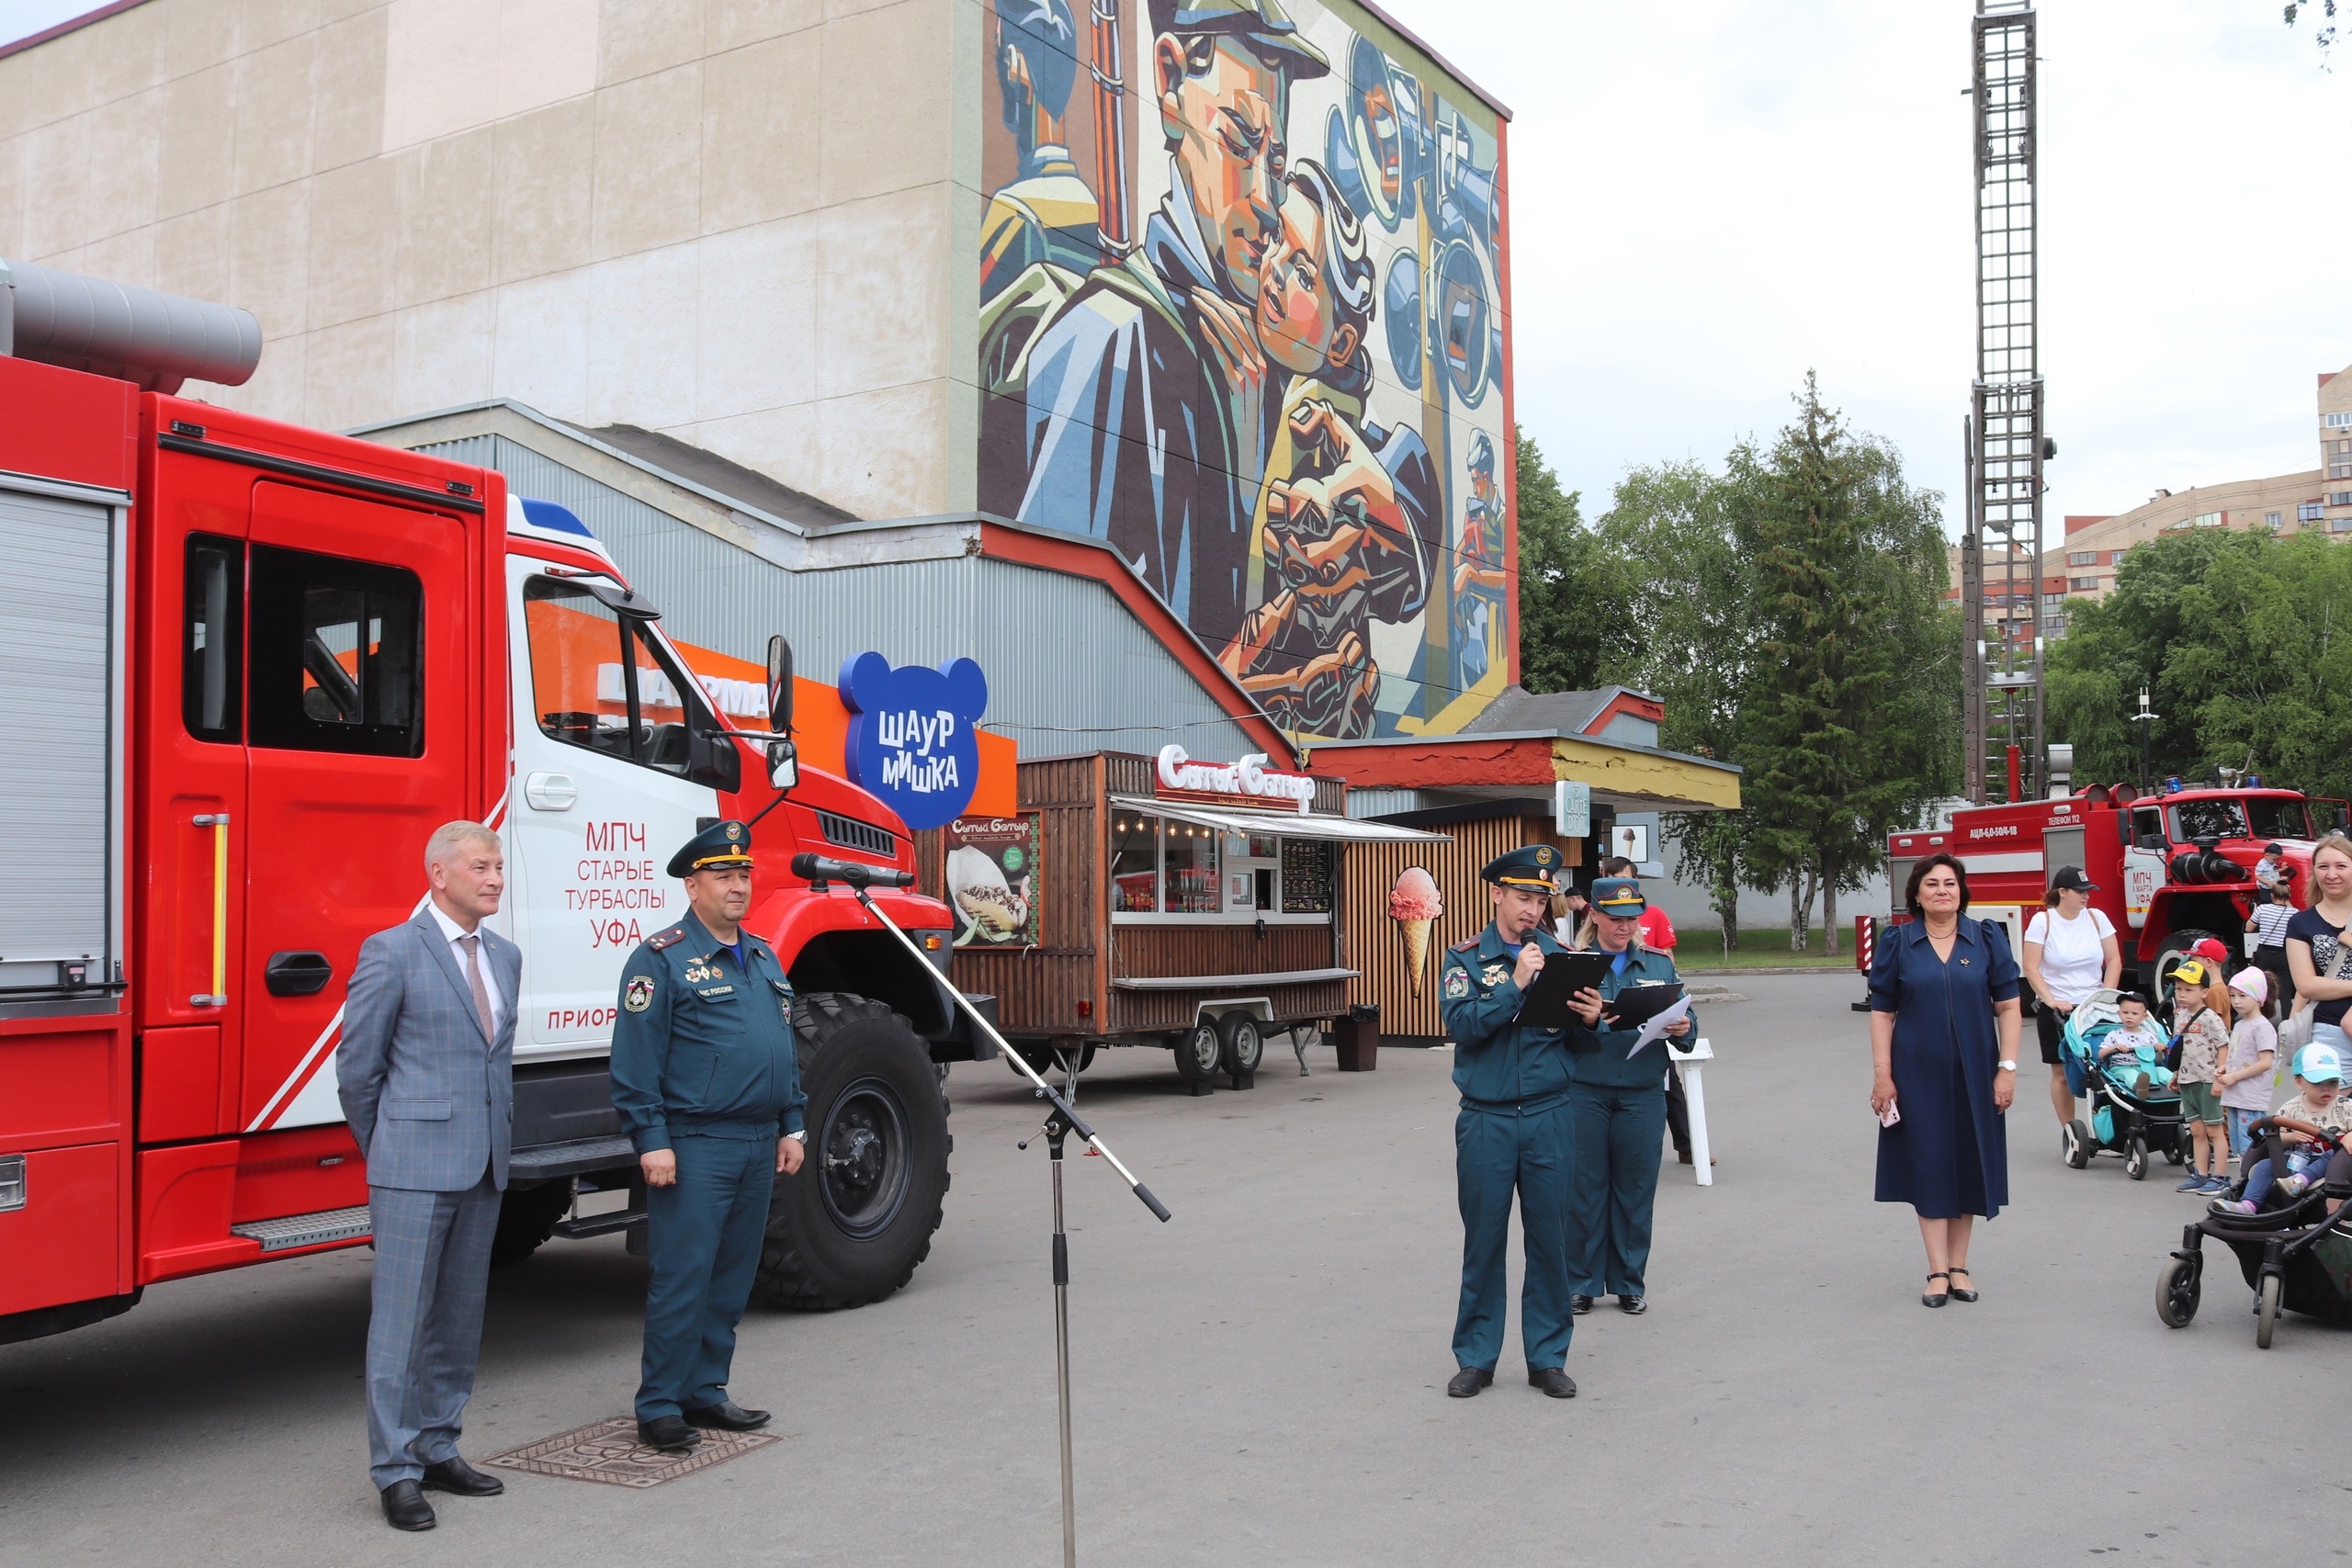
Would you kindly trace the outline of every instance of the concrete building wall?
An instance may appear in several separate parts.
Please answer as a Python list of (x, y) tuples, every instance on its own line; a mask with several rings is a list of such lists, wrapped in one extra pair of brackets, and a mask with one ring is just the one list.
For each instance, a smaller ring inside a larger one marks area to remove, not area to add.
[(833, 570), (790, 570), (683, 517), (502, 434), (422, 444), (416, 448), (499, 469), (517, 494), (564, 504), (591, 528), (634, 585), (662, 611), (665, 628), (687, 642), (760, 664), (772, 632), (789, 637), (800, 673), (831, 682), (846, 658), (873, 649), (899, 665), (975, 658), (988, 674), (989, 692), (985, 728), (1014, 739), (1024, 757), (1103, 750), (1148, 750), (1177, 738), (1198, 755), (1230, 758), (1259, 749), (1210, 694), (1102, 582), (967, 553), (953, 542), (931, 558), (876, 558)]
[(966, 245), (951, 243), (977, 216), (951, 176), (958, 125), (976, 117), (974, 6), (952, 0), (153, 0), (0, 60), (0, 254), (249, 308), (266, 342), (260, 371), (243, 389), (189, 389), (223, 404), (336, 429), (502, 395), (591, 424), (637, 423), (712, 449), (865, 517), (924, 515), (968, 507), (976, 414), (951, 366), (977, 310)]

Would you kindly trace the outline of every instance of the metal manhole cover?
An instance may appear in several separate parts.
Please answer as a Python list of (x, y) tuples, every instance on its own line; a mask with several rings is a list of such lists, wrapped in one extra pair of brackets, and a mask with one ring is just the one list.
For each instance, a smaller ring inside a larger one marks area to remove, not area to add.
[(782, 1440), (781, 1435), (763, 1431), (739, 1433), (704, 1431), (696, 1449), (684, 1455), (665, 1454), (637, 1442), (635, 1419), (616, 1416), (491, 1457), (484, 1464), (536, 1473), (640, 1488), (649, 1487), (723, 1462), (757, 1448)]

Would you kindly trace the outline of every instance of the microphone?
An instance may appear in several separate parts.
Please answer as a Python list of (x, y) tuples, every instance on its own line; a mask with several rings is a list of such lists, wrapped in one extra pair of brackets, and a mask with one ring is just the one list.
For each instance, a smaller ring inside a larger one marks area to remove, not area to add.
[(834, 860), (808, 852), (796, 853), (790, 863), (793, 873), (810, 882), (812, 887), (822, 888), (828, 882), (838, 881), (859, 889), (874, 885), (895, 887), (913, 886), (917, 879), (913, 874), (893, 868)]

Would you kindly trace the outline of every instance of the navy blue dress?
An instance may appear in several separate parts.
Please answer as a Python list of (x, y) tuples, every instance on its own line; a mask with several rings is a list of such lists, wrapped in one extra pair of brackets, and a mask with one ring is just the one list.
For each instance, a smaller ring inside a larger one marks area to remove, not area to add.
[(1950, 961), (1939, 959), (1923, 921), (1914, 920), (1887, 931), (1873, 954), (1868, 987), (1871, 1011), (1894, 1016), (1891, 1062), (1901, 1121), (1879, 1134), (1875, 1195), (1877, 1201), (1911, 1203), (1924, 1219), (1996, 1214), (2007, 1200), (2005, 1118), (1993, 1106), (1993, 1083), (1999, 1057), (1994, 1003), (2018, 998), (2020, 976), (2003, 927), (1964, 917), (1960, 918)]

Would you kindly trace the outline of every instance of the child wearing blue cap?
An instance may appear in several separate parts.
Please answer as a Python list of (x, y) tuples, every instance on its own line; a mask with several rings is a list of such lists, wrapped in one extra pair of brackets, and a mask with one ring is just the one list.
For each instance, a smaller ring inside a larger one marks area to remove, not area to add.
[[(2323, 1180), (2338, 1189), (2352, 1186), (2352, 1155), (2332, 1148), (2304, 1133), (2275, 1126), (2262, 1143), (2246, 1150), (2243, 1195), (2236, 1200), (2216, 1199), (2210, 1207), (2217, 1213), (2249, 1215), (2256, 1213), (2274, 1189), (2283, 1197), (2293, 1199)], [(2352, 1130), (2352, 1100), (2344, 1096), (2342, 1055), (2332, 1044), (2315, 1043), (2304, 1046), (2294, 1058), (2293, 1073), (2298, 1093), (2277, 1108), (2273, 1117), (2305, 1122), (2339, 1134)], [(2329, 1203), (2331, 1213), (2341, 1201)]]

